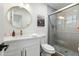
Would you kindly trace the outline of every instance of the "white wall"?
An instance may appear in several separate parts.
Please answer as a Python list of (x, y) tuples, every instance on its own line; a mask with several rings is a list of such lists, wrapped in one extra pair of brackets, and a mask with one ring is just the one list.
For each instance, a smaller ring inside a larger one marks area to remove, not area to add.
[[(48, 31), (48, 18), (47, 18), (47, 6), (43, 4), (30, 4), (31, 11), (30, 12), (31, 12), (31, 16), (32, 16), (32, 22), (31, 25), (25, 29), (23, 29), (23, 34), (29, 35), (34, 33), (40, 34), (40, 35), (45, 34), (47, 36), (47, 34), (48, 32), (47, 31)], [(0, 33), (0, 36), (4, 32), (4, 37), (5, 35), (10, 35), (11, 34), (13, 29), (15, 29), (15, 28), (12, 27), (9, 23), (5, 15), (6, 13), (7, 8), (10, 6), (9, 4), (1, 4), (0, 7), (1, 8), (0, 15), (2, 14), (2, 15), (4, 15), (4, 17), (3, 16), (0, 16), (0, 21), (2, 21), (3, 20), (2, 25), (4, 25), (1, 29), (2, 29), (2, 31), (0, 30), (1, 33)], [(45, 17), (45, 27), (37, 27), (37, 15), (43, 15)], [(3, 19), (1, 19), (1, 17), (3, 17)], [(0, 23), (0, 27), (1, 27), (1, 23)], [(16, 29), (16, 33), (18, 29)], [(0, 39), (0, 43), (2, 40)], [(4, 9), (2, 10), (2, 8)], [(47, 38), (46, 39), (47, 40)], [(4, 8), (3, 8), (4, 7)], [(2, 12), (2, 13), (1, 13)], [(3, 27), (4, 27), (4, 28)]]
[(3, 14), (4, 8), (3, 10), (3, 6), (4, 5), (0, 4), (0, 44), (2, 42), (4, 33), (4, 25), (3, 21), (4, 23), (3, 17), (4, 15)]

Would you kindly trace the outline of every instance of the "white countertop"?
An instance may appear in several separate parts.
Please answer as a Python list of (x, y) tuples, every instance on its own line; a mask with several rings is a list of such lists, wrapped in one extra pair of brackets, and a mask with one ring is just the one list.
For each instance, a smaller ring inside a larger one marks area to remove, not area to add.
[(25, 35), (21, 36), (14, 36), (16, 37), (9, 36), (5, 36), (3, 40), (3, 42), (11, 41), (20, 40), (30, 39), (35, 38), (40, 38), (46, 36), (44, 35), (32, 35), (28, 36)]

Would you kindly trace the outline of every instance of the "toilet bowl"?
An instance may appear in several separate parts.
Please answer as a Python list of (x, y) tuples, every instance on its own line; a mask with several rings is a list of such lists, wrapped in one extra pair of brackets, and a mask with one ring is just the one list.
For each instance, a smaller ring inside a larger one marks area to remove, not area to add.
[(43, 52), (46, 52), (42, 55), (47, 55), (52, 56), (50, 55), (55, 54), (55, 48), (52, 46), (48, 44), (41, 44), (41, 46), (43, 50)]

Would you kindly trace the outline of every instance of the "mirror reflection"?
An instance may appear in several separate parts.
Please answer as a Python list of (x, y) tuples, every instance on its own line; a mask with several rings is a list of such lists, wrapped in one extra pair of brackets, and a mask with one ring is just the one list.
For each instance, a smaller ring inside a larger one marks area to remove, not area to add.
[(9, 9), (7, 14), (9, 22), (10, 22), (13, 27), (20, 28), (25, 28), (31, 24), (31, 14), (24, 8), (19, 6), (15, 6)]

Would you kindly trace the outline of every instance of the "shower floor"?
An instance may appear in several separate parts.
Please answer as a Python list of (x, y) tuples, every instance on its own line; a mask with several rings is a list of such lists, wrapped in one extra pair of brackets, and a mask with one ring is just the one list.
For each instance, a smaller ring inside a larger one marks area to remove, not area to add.
[(50, 55), (52, 56), (62, 56), (64, 55), (56, 51), (55, 54)]
[(60, 53), (65, 56), (78, 56), (79, 54), (78, 53), (68, 49), (63, 47), (59, 45), (54, 45), (56, 51)]

